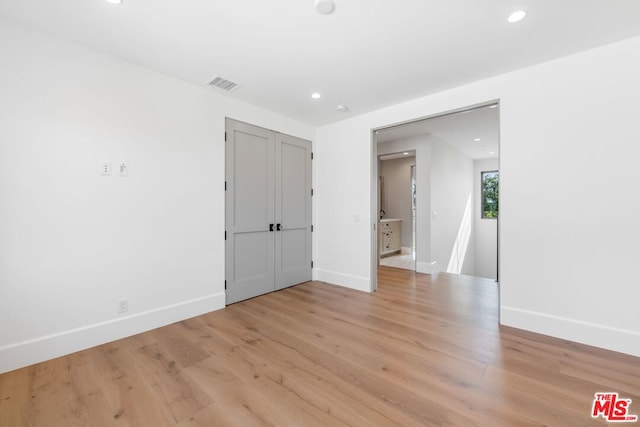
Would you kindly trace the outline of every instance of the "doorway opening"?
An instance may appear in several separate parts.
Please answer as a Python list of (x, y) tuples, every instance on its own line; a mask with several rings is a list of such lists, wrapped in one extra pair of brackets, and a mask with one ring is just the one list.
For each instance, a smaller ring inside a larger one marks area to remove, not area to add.
[[(499, 174), (499, 104), (497, 100), (408, 122), (373, 130), (372, 139), (373, 151), (372, 165), (374, 180), (372, 211), (375, 215), (372, 255), (372, 290), (376, 290), (378, 267), (387, 268), (380, 255), (386, 237), (383, 232), (389, 227), (382, 221), (389, 214), (388, 179), (385, 175), (384, 155), (404, 156), (408, 152), (414, 156), (413, 168), (407, 168), (409, 192), (406, 217), (398, 218), (410, 236), (402, 242), (411, 241), (410, 250), (414, 258), (413, 269), (418, 273), (434, 274), (443, 273), (481, 277), (497, 281), (499, 252), (498, 243), (499, 214), (498, 209), (498, 182), (487, 181), (486, 177), (496, 178)], [(486, 183), (491, 184), (491, 211), (487, 213)], [(393, 210), (391, 217), (399, 216)]]
[(415, 271), (415, 223), (414, 219), (415, 211), (415, 149), (396, 153), (389, 153), (381, 154), (384, 150), (378, 152), (379, 198), (380, 202), (378, 236), (378, 257), (380, 265)]

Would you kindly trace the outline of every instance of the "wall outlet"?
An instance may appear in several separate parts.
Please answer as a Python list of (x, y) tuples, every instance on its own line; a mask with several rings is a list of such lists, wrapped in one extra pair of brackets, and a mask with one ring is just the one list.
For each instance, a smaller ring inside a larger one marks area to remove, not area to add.
[(118, 308), (118, 313), (124, 313), (128, 311), (128, 299), (123, 299), (119, 301)]

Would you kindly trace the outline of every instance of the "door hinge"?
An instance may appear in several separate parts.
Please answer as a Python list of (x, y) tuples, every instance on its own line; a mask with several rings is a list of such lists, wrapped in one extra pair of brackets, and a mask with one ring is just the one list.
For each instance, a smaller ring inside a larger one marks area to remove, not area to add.
[(312, 187), (311, 192), (311, 196), (315, 195), (314, 194), (314, 191)]
[(227, 181), (225, 181), (224, 184), (224, 190), (227, 191)]
[(314, 226), (312, 224), (311, 226), (311, 232), (315, 231), (314, 230)]
[(227, 239), (227, 234), (226, 229), (224, 234), (225, 242)]
[(315, 159), (314, 158), (314, 154), (315, 153), (311, 152), (311, 160)]
[(224, 136), (224, 140), (226, 143), (227, 139), (227, 133), (225, 130)]
[(311, 262), (311, 268), (315, 267), (314, 266), (314, 264), (312, 260)]
[(224, 284), (224, 288), (226, 291), (227, 287), (227, 282), (225, 279)]

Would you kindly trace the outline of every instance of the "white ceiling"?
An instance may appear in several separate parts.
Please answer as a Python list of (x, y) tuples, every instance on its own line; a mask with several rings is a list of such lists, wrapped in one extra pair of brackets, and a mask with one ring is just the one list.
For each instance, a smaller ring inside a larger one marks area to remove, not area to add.
[[(333, 15), (320, 15), (314, 11), (313, 0), (217, 0), (126, 0), (118, 7), (100, 0), (0, 0), (0, 17), (25, 24), (198, 85), (204, 85), (218, 75), (243, 86), (229, 96), (261, 106), (313, 125), (324, 124), (431, 93), (640, 34), (640, 0), (337, 0)], [(528, 10), (528, 16), (518, 24), (508, 24), (505, 18), (518, 8)], [(350, 112), (340, 113), (334, 109), (339, 102), (349, 106)], [(320, 100), (311, 100), (309, 94), (315, 90), (323, 94)]]
[(478, 159), (499, 158), (499, 107), (494, 104), (491, 106), (487, 106), (422, 120), (377, 131), (376, 138), (378, 144), (398, 140), (423, 136), (429, 140), (447, 143), (460, 153), (472, 159)]

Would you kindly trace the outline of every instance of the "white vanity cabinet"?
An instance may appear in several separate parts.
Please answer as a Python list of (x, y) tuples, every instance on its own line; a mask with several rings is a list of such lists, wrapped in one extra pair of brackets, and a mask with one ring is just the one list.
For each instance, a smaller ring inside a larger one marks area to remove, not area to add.
[(402, 219), (382, 219), (379, 223), (379, 235), (378, 239), (379, 243), (379, 251), (381, 256), (389, 255), (395, 253), (400, 253), (402, 245)]

